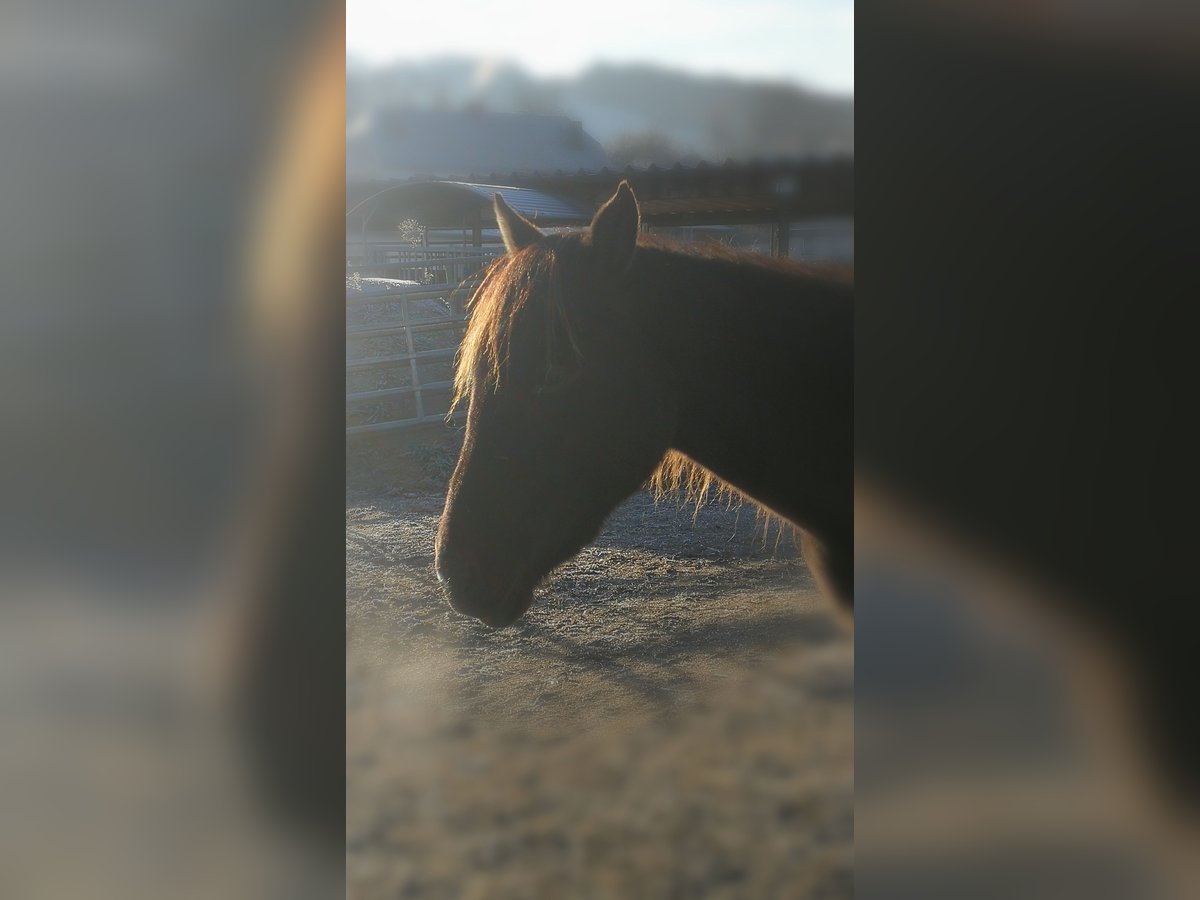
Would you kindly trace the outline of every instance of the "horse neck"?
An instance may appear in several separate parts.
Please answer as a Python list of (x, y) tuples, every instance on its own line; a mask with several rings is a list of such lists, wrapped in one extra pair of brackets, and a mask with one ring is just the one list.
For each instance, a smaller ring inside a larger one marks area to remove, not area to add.
[(759, 265), (658, 250), (638, 254), (630, 283), (643, 286), (635, 290), (639, 324), (676, 399), (678, 426), (672, 446), (761, 504), (795, 523), (819, 532), (844, 527), (852, 474), (851, 409), (852, 308), (848, 288)]

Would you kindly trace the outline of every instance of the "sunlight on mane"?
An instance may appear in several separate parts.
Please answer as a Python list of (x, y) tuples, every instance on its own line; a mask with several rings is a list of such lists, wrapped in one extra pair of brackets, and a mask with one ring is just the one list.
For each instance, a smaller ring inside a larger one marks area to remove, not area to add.
[(710, 503), (724, 502), (726, 509), (737, 509), (747, 502), (755, 510), (756, 524), (762, 528), (764, 547), (773, 528), (775, 532), (775, 550), (787, 535), (798, 545), (794, 527), (788, 522), (749, 498), (740, 491), (685, 455), (670, 449), (645, 484), (645, 488), (651, 492), (656, 503), (674, 499), (682, 505), (691, 504), (694, 508), (693, 518), (699, 515), (702, 508)]
[(726, 500), (729, 506), (740, 505), (746, 499), (740, 492), (705, 468), (679, 452), (671, 450), (667, 452), (658, 467), (646, 482), (646, 486), (653, 494), (656, 501), (673, 498), (695, 505), (697, 511), (709, 501)]
[(566, 316), (560, 282), (559, 249), (553, 246), (539, 246), (504, 255), (489, 263), (478, 286), (468, 302), (469, 322), (457, 355), (449, 417), (477, 384), (499, 386), (508, 363), (513, 326), (517, 313), (531, 301), (538, 286), (543, 287), (549, 314), (547, 336), (547, 362), (553, 354), (558, 332), (551, 326), (560, 325), (568, 345), (578, 359), (580, 352), (571, 325)]

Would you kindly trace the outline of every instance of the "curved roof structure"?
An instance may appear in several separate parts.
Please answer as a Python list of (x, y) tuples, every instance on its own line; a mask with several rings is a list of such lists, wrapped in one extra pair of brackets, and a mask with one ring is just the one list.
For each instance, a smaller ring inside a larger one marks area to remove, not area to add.
[(453, 181), (362, 182), (348, 185), (348, 198), (355, 214), (347, 218), (348, 229), (363, 225), (359, 208), (369, 216), (368, 227), (393, 225), (406, 218), (416, 218), (433, 227), (494, 227), (490, 196), (499, 191), (513, 208), (544, 226), (587, 224), (594, 210), (610, 196), (621, 180), (629, 180), (637, 195), (644, 223), (654, 226), (769, 223), (815, 217), (854, 216), (854, 158), (834, 155), (792, 160), (710, 163), (683, 166), (520, 173), (481, 172), (461, 174)]
[(359, 201), (354, 214), (348, 217), (348, 225), (368, 223), (370, 228), (388, 227), (410, 217), (416, 219), (426, 226), (436, 228), (494, 227), (493, 195), (499, 193), (511, 207), (535, 223), (548, 226), (585, 224), (591, 219), (592, 210), (584, 208), (572, 201), (536, 190), (512, 186), (443, 181), (404, 182), (383, 188)]
[(585, 211), (569, 201), (534, 189), (518, 187), (457, 182), (444, 182), (470, 191), (485, 200), (490, 208), (494, 194), (500, 194), (510, 207), (532, 220), (552, 220), (566, 222), (588, 222), (591, 217), (590, 211)]

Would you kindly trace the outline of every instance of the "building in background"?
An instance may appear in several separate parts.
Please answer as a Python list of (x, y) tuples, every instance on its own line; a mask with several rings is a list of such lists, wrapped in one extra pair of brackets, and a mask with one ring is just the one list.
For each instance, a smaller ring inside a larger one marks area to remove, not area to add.
[(439, 179), (471, 173), (500, 172), (511, 173), (599, 171), (610, 163), (602, 144), (584, 131), (582, 123), (564, 116), (437, 109), (394, 108), (365, 113), (347, 124), (347, 179), (351, 183), (415, 179)]

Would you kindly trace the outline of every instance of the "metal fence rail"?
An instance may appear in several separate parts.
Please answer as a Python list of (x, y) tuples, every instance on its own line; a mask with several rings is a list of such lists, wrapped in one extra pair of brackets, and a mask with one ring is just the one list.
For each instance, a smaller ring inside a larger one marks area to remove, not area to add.
[[(453, 382), (443, 374), (431, 377), (421, 370), (425, 365), (450, 363), (456, 354), (466, 323), (465, 304), (490, 256), (458, 257), (431, 259), (413, 265), (453, 263), (456, 271), (467, 271), (463, 279), (438, 285), (414, 284), (384, 290), (347, 291), (347, 437), (414, 428), (446, 422)], [(352, 390), (351, 377), (368, 381), (373, 372), (386, 383), (378, 387), (364, 386)], [(403, 409), (388, 408), (388, 401), (410, 399)], [(408, 383), (387, 385), (386, 379), (403, 377)], [(368, 274), (356, 267), (356, 274)]]
[(425, 283), (456, 284), (469, 277), (484, 264), (500, 252), (499, 248), (491, 252), (465, 254), (460, 250), (438, 250), (422, 248), (415, 248), (392, 254), (393, 259), (374, 259), (355, 263), (352, 269), (365, 277), (407, 278)]

